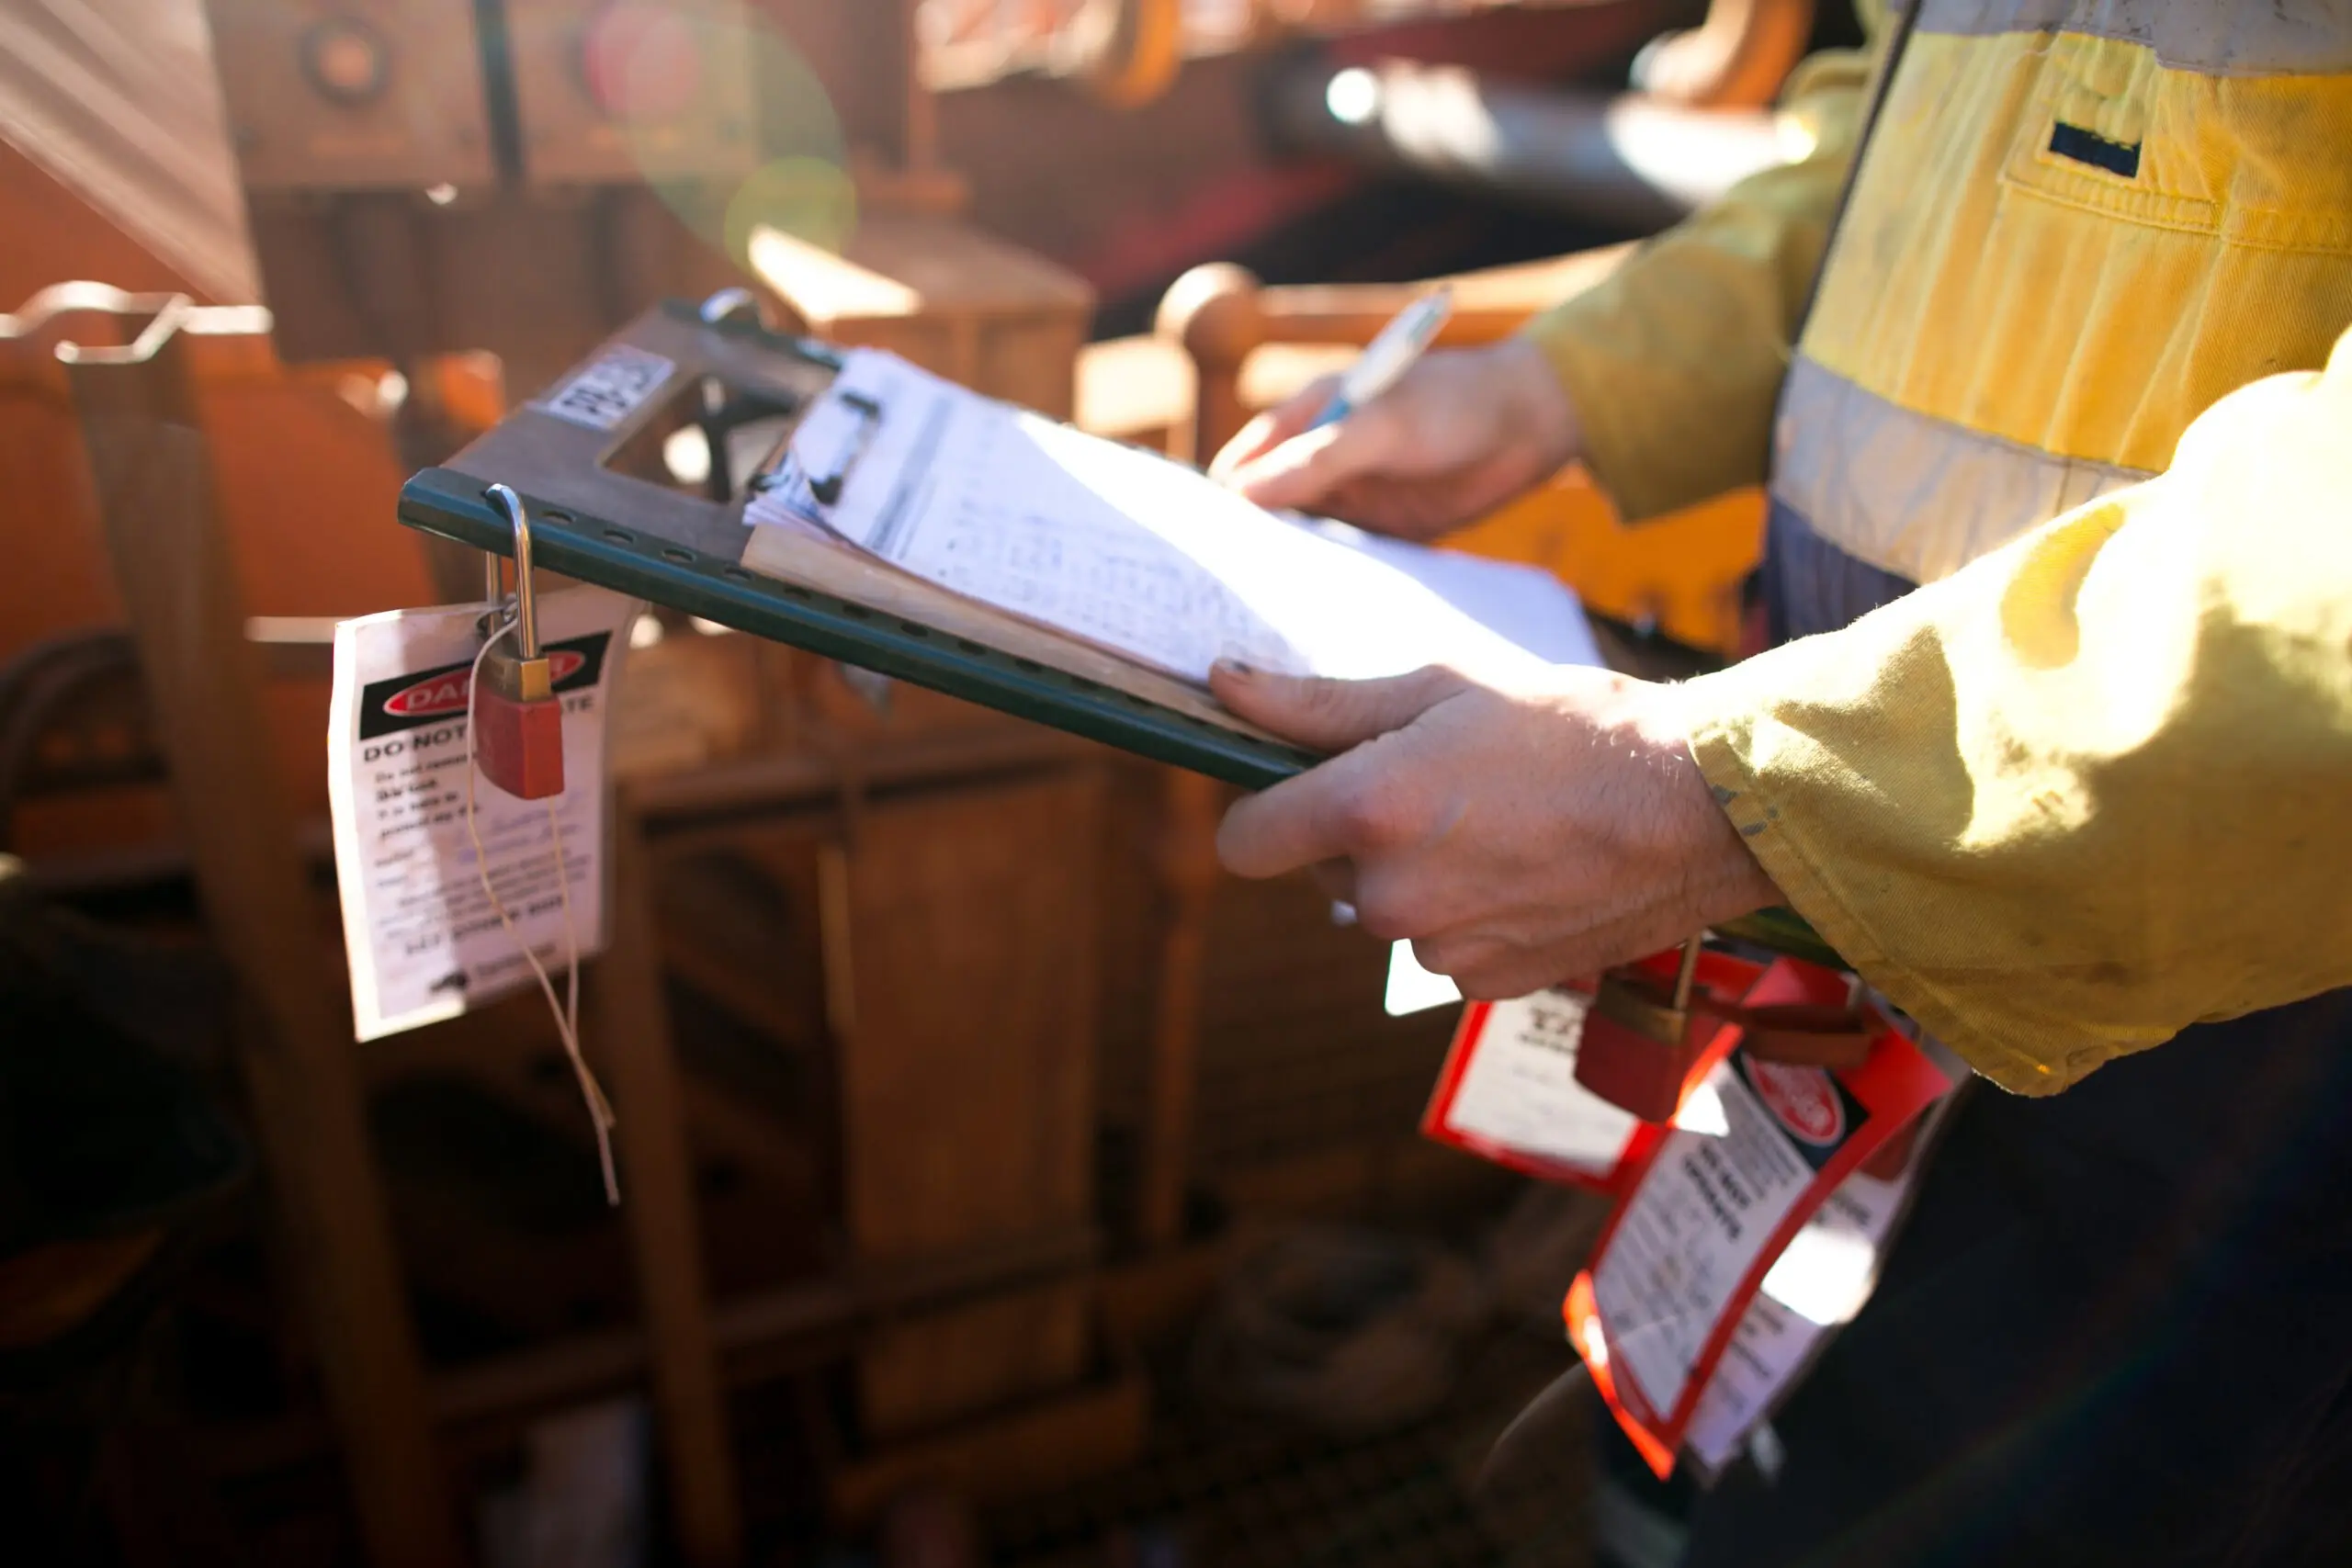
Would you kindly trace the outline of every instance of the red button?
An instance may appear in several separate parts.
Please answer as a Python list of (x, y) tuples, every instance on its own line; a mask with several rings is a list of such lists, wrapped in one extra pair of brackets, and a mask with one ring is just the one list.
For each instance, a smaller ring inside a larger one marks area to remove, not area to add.
[(300, 44), (305, 73), (322, 95), (338, 103), (356, 105), (369, 101), (382, 93), (390, 74), (390, 49), (384, 39), (365, 20), (348, 17), (329, 18), (310, 28)]
[(695, 102), (703, 85), (702, 49), (694, 23), (665, 7), (620, 0), (600, 10), (586, 26), (582, 41), (582, 74), (591, 100), (609, 118), (660, 124), (682, 118)]

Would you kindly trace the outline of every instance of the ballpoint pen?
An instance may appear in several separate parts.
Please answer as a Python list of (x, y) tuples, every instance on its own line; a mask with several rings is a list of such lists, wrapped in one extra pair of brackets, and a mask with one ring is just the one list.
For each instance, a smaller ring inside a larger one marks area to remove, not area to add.
[(1452, 312), (1451, 287), (1442, 285), (1407, 307), (1381, 331), (1340, 378), (1340, 386), (1311, 428), (1320, 428), (1342, 419), (1394, 387), (1432, 342)]

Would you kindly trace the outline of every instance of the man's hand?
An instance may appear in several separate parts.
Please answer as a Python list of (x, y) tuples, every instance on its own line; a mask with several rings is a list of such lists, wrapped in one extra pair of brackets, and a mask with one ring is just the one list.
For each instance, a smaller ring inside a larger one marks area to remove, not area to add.
[(1781, 900), (1724, 815), (1691, 758), (1673, 709), (1673, 689), (1581, 667), (1552, 669), (1540, 688), (1498, 691), (1441, 668), (1365, 682), (1289, 678), (1221, 663), (1213, 674), (1215, 693), (1236, 713), (1306, 746), (1341, 754), (1230, 808), (1218, 837), (1220, 859), (1236, 874), (1263, 878), (1310, 866), (1329, 892), (1353, 904), (1362, 927), (1379, 940), (1411, 940), (1422, 966), (1452, 976), (1471, 998), (1513, 998), (1669, 947), (1706, 926)]
[(1391, 390), (1331, 426), (1308, 429), (1337, 389), (1337, 378), (1327, 378), (1247, 425), (1214, 461), (1210, 472), (1261, 505), (1319, 513), (1403, 538), (1429, 540), (1474, 520), (1546, 479), (1578, 454), (1580, 440), (1575, 409), (1541, 352), (1530, 342), (1513, 340), (1478, 350), (1435, 352), (1421, 358)]

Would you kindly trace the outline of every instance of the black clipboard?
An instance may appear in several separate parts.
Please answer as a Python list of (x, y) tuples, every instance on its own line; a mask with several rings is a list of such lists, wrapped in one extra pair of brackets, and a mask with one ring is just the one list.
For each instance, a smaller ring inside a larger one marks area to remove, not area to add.
[[(749, 493), (733, 493), (723, 453), (732, 434), (763, 424), (779, 448), (843, 364), (827, 344), (765, 329), (746, 292), (731, 291), (698, 307), (673, 301), (652, 309), (606, 342), (544, 395), (520, 407), (443, 466), (420, 471), (402, 487), (400, 522), (492, 554), (512, 555), (511, 525), (484, 492), (492, 482), (511, 486), (527, 508), (537, 565), (553, 571), (1250, 789), (1264, 788), (1314, 766), (1319, 757), (1245, 724), (1198, 687), (989, 608), (876, 562), (847, 546), (812, 546), (790, 566), (753, 570), (743, 563), (752, 531), (742, 520)], [(1837, 954), (1793, 912), (1776, 908), (1725, 925), (1724, 933), (1800, 958), (1843, 966)], [(698, 424), (712, 453), (711, 475), (700, 493), (650, 475), (664, 434)]]
[(493, 554), (512, 554), (511, 527), (483, 493), (491, 483), (510, 485), (526, 505), (538, 567), (1242, 786), (1261, 789), (1313, 765), (1317, 757), (1242, 723), (1197, 687), (1013, 618), (867, 559), (847, 546), (813, 547), (789, 570), (747, 568), (746, 494), (729, 494), (719, 452), (701, 494), (649, 476), (662, 435), (687, 423), (702, 425), (712, 447), (755, 422), (786, 440), (794, 421), (829, 385), (842, 361), (824, 344), (765, 330), (743, 302), (720, 299), (705, 307), (662, 304), (616, 334), (543, 396), (522, 406), (443, 466), (420, 471), (402, 487), (400, 522)]

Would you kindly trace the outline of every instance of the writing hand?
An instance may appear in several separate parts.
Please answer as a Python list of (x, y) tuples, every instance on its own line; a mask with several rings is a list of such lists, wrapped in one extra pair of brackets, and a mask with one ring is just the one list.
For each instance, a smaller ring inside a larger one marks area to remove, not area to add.
[(1262, 506), (1330, 514), (1375, 531), (1421, 541), (1450, 532), (1544, 481), (1578, 454), (1577, 422), (1566, 393), (1534, 344), (1514, 340), (1486, 348), (1426, 354), (1386, 392), (1332, 425), (1310, 429), (1337, 388), (1337, 378), (1326, 378), (1247, 425), (1212, 462), (1210, 472)]

